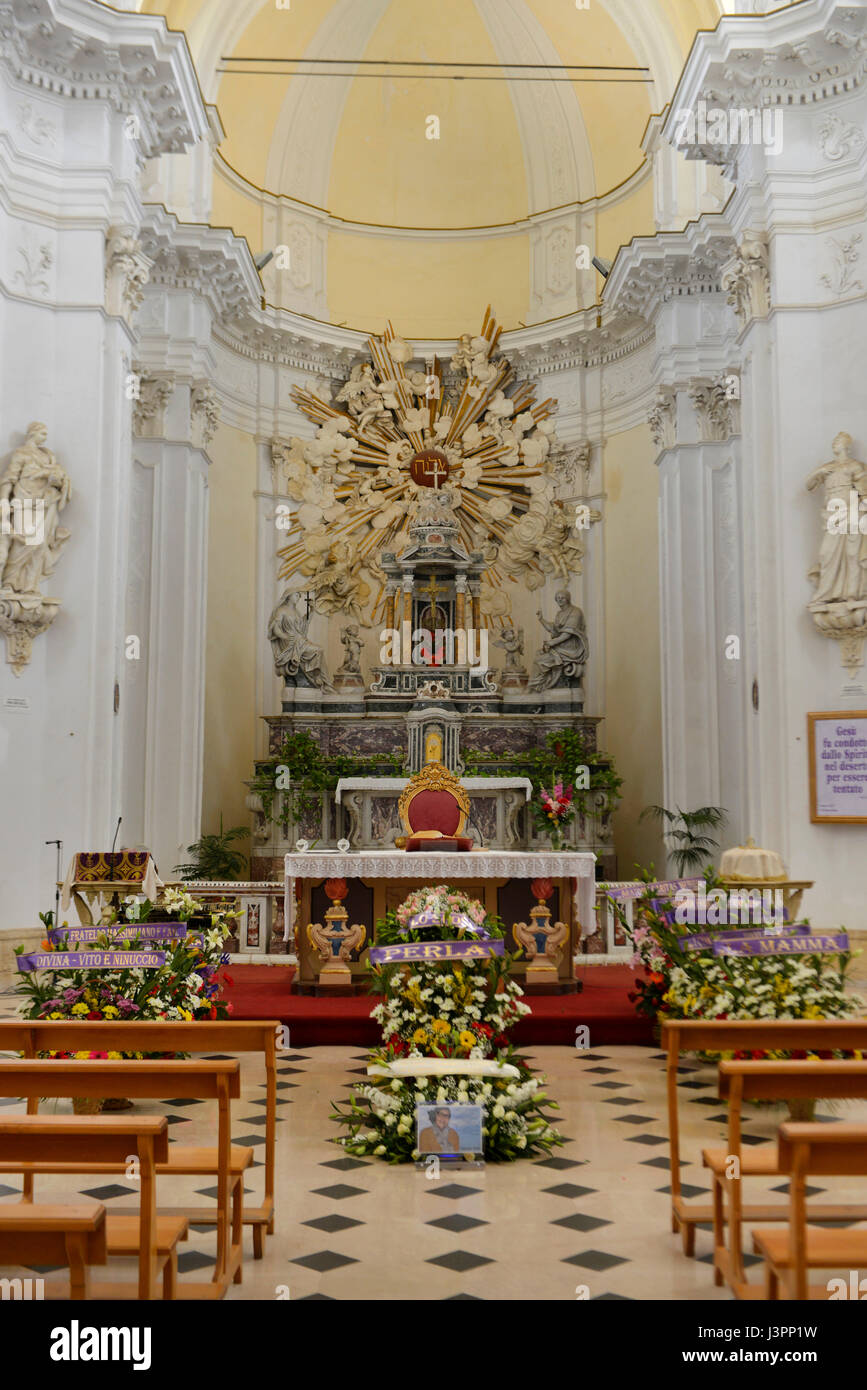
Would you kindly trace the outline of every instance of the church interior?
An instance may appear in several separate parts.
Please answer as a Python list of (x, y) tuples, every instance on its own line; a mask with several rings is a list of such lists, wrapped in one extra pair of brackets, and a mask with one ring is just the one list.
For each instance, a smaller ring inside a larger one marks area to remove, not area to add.
[[(867, 0), (9, 0), (0, 7), (0, 1296), (24, 1301), (113, 1303), (328, 1300), (537, 1300), (726, 1303), (719, 1325), (760, 1327), (762, 1355), (784, 1358), (774, 1302), (867, 1299), (867, 894), (867, 391)], [(53, 1360), (107, 1359), (99, 1326), (53, 1330)], [(702, 1344), (685, 1329), (675, 1359)], [(125, 1359), (146, 1363), (130, 1331)]]

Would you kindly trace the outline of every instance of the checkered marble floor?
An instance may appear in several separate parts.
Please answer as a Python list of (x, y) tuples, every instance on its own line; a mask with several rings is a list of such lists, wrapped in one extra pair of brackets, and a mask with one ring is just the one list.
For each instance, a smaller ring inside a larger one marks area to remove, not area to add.
[[(254, 1262), (249, 1232), (242, 1285), (231, 1288), (228, 1299), (308, 1298), (421, 1300), (728, 1299), (729, 1294), (713, 1286), (710, 1232), (698, 1231), (696, 1260), (686, 1259), (670, 1227), (663, 1056), (656, 1049), (606, 1046), (583, 1052), (563, 1047), (538, 1047), (528, 1055), (531, 1066), (546, 1073), (566, 1143), (548, 1159), (444, 1173), (432, 1181), (423, 1170), (345, 1156), (329, 1139), (340, 1131), (329, 1119), (331, 1103), (364, 1073), (365, 1055), (352, 1047), (324, 1047), (284, 1052), (279, 1060), (276, 1231), (266, 1242), (265, 1258)], [(726, 1113), (716, 1097), (715, 1072), (688, 1060), (681, 1067), (682, 1175), (686, 1196), (707, 1199), (708, 1183), (700, 1148), (725, 1141)], [(233, 1138), (258, 1153), (245, 1187), (254, 1204), (261, 1190), (261, 1149), (264, 1142), (264, 1073), (258, 1057), (242, 1057), (242, 1099), (233, 1106)], [(171, 1100), (140, 1104), (140, 1112), (166, 1114), (172, 1142), (213, 1143), (213, 1109), (207, 1101)], [(75, 1191), (97, 1198), (111, 1211), (132, 1204), (135, 1186), (127, 1182), (45, 1177), (37, 1181), (37, 1198), (70, 1198)], [(214, 1228), (195, 1226), (180, 1254), (181, 1278), (208, 1279), (214, 1258)], [(215, 1189), (202, 1179), (160, 1179), (157, 1199), (166, 1206), (213, 1199)], [(744, 1139), (748, 1145), (772, 1138), (782, 1110), (749, 1110)], [(832, 1192), (841, 1200), (865, 1199), (847, 1180), (824, 1179), (811, 1190)], [(824, 1117), (867, 1121), (867, 1103), (840, 1106)], [(775, 1190), (783, 1202), (786, 1184), (773, 1179), (752, 1184), (752, 1194)], [(0, 1017), (14, 1013), (13, 997), (0, 992)], [(0, 1180), (0, 1198), (13, 1198), (19, 1184)], [(23, 1111), (23, 1103), (0, 1101), (4, 1116)]]

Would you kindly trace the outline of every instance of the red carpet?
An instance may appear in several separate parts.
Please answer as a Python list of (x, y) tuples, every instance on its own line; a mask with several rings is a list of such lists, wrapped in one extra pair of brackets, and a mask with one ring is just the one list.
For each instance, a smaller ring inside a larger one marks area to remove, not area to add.
[[(234, 984), (225, 987), (225, 996), (233, 1005), (233, 1017), (240, 1019), (275, 1019), (289, 1026), (291, 1048), (303, 1048), (325, 1044), (345, 1044), (369, 1047), (381, 1041), (379, 1027), (368, 1017), (376, 998), (364, 995), (341, 998), (318, 998), (291, 992), (294, 968), (282, 966), (231, 964), (226, 969)], [(574, 1045), (577, 1026), (588, 1025), (590, 1048), (612, 1043), (649, 1045), (653, 1043), (651, 1021), (637, 1015), (627, 996), (635, 977), (627, 965), (581, 967), (578, 974), (585, 987), (578, 994), (527, 997), (533, 1012), (514, 1029), (514, 1042), (521, 1047), (540, 1044)]]

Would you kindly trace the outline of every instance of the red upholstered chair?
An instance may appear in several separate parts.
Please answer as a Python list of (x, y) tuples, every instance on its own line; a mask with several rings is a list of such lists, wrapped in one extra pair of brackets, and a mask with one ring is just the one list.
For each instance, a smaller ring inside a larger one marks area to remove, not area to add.
[(432, 762), (425, 765), (408, 783), (399, 801), (399, 813), (406, 835), (397, 845), (410, 851), (469, 850), (472, 844), (470, 839), (462, 835), (470, 809), (469, 798), (453, 773), (440, 762)]

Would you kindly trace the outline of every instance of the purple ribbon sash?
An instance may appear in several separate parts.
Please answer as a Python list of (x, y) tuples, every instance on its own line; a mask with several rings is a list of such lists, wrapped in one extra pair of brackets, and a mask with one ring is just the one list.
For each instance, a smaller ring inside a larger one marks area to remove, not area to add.
[(17, 956), (17, 967), (20, 972), (74, 968), (95, 969), (125, 969), (134, 968), (155, 969), (165, 965), (166, 956), (164, 952), (142, 951), (98, 950), (93, 952), (59, 951), (35, 953)]
[(500, 939), (482, 941), (449, 941), (409, 942), (370, 948), (369, 959), (375, 964), (415, 961), (434, 962), (441, 960), (470, 959), (486, 959), (492, 955), (504, 955), (504, 941)]

